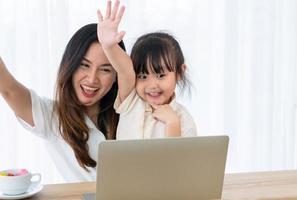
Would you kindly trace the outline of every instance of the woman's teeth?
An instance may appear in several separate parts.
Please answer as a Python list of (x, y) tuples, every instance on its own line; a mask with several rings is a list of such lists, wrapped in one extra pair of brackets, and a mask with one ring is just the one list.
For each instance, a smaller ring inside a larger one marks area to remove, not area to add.
[(81, 85), (82, 88), (85, 92), (90, 93), (97, 92), (95, 91), (99, 90), (99, 88), (95, 88), (83, 85)]

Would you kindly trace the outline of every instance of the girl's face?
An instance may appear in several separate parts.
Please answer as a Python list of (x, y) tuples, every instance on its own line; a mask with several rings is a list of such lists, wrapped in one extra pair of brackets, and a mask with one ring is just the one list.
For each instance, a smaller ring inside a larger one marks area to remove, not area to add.
[(86, 54), (83, 58), (80, 65), (76, 70), (73, 75), (72, 80), (73, 87), (75, 91), (77, 97), (81, 104), (85, 105), (89, 108), (93, 106), (97, 106), (96, 104), (100, 99), (106, 95), (111, 88), (113, 84), (116, 79), (116, 73), (104, 53), (100, 44), (96, 42), (96, 43), (91, 44)]
[(137, 75), (136, 86), (136, 90), (138, 94), (143, 100), (148, 102), (150, 104), (154, 104), (159, 105), (168, 104), (170, 101), (174, 93), (176, 85), (176, 81), (177, 83), (175, 72), (171, 72), (166, 69), (163, 73), (157, 74), (153, 73), (149, 68), (149, 74), (139, 74)]

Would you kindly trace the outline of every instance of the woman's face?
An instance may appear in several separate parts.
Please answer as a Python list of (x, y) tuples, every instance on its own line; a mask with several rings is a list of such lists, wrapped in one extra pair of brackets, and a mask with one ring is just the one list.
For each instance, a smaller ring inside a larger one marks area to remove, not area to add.
[(87, 107), (96, 106), (95, 104), (99, 101), (106, 95), (111, 88), (116, 79), (116, 73), (115, 71), (109, 62), (102, 49), (101, 45), (97, 42), (94, 42), (89, 48), (82, 60), (80, 66), (76, 70), (73, 75), (72, 80), (73, 87), (75, 91), (77, 97), (81, 104), (85, 105)]

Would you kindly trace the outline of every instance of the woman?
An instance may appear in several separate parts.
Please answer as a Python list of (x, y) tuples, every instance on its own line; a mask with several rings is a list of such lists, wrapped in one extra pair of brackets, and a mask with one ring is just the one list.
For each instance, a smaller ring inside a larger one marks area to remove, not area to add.
[[(34, 91), (27, 88), (20, 83), (11, 75), (0, 57), (0, 93), (15, 113), (22, 125), (36, 135), (45, 139), (47, 143), (47, 147), (58, 170), (65, 180), (70, 182), (85, 181), (94, 181), (96, 178), (96, 171), (97, 147), (99, 142), (108, 139), (115, 139), (116, 128), (118, 121), (118, 117), (113, 108), (113, 104), (118, 90), (116, 73), (104, 53), (97, 37), (97, 24), (89, 24), (78, 30), (73, 36), (67, 45), (59, 68), (56, 86), (56, 96), (54, 100), (47, 99), (39, 97)], [(122, 41), (118, 45), (124, 50), (126, 50)]]

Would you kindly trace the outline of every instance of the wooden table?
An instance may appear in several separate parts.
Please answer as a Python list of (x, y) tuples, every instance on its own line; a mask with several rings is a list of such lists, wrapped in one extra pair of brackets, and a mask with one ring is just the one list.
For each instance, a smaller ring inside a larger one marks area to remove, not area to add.
[(226, 174), (224, 182), (223, 193), (223, 199), (227, 200), (230, 199), (246, 199), (269, 200), (297, 200), (297, 169), (292, 171), (284, 171), (266, 172), (246, 173), (230, 174)]
[[(224, 183), (223, 192), (223, 199), (226, 200), (254, 199), (261, 200), (275, 200), (279, 199), (286, 200), (290, 200), (297, 199), (297, 170), (292, 171), (284, 171), (264, 172), (246, 173), (230, 174), (226, 174)], [(95, 182), (87, 183), (58, 184), (45, 185), (43, 190), (38, 194), (32, 197), (28, 199), (35, 200), (81, 200), (83, 193), (95, 191)]]

